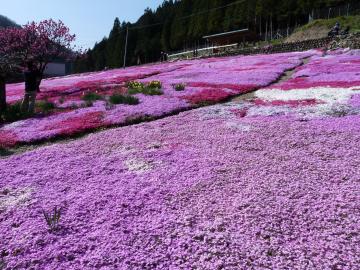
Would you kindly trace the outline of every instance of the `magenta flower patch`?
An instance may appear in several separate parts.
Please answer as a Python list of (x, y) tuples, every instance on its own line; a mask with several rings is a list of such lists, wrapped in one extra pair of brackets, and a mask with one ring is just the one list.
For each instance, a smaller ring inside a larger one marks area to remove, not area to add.
[[(83, 74), (44, 80), (41, 86), (41, 92), (38, 96), (38, 100), (47, 100), (55, 103), (59, 109), (49, 116), (24, 120), (16, 123), (0, 127), (0, 131), (10, 132), (15, 135), (11, 139), (2, 138), (2, 147), (8, 147), (17, 144), (45, 141), (53, 138), (79, 134), (85, 131), (116, 125), (122, 125), (155, 117), (159, 117), (205, 104), (221, 102), (233, 96), (249, 92), (270, 84), (278, 79), (286, 70), (294, 68), (300, 65), (303, 58), (319, 54), (315, 51), (299, 53), (290, 53), (271, 55), (241, 56), (235, 57), (207, 59), (150, 65)], [(122, 94), (127, 93), (126, 82), (137, 80), (146, 83), (157, 80), (161, 82), (163, 94), (158, 96), (147, 96), (140, 94), (136, 95), (140, 102), (136, 105), (119, 105), (109, 106), (103, 102), (96, 102), (89, 107), (83, 99), (86, 94), (93, 93), (108, 99), (113, 93)], [(7, 85), (7, 98), (10, 103), (20, 101), (23, 95), (23, 84)], [(183, 91), (174, 91), (173, 85), (183, 83), (185, 87)]]

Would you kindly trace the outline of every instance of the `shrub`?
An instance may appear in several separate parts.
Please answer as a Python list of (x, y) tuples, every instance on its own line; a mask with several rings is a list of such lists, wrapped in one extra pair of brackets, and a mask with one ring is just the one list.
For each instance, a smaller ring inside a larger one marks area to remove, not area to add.
[(79, 108), (79, 107), (76, 103), (72, 103), (70, 107), (71, 109), (75, 110)]
[(149, 82), (146, 86), (148, 88), (157, 89), (161, 89), (162, 87), (162, 83), (159, 81), (153, 81)]
[(87, 102), (86, 100), (82, 107), (86, 108), (87, 107), (92, 107), (93, 105), (93, 101), (91, 101), (87, 100)]
[(36, 108), (39, 109), (37, 110), (46, 114), (50, 112), (55, 109), (55, 104), (46, 100), (42, 101), (40, 101), (36, 103)]
[(109, 102), (112, 104), (122, 104), (135, 105), (139, 104), (139, 99), (135, 97), (128, 95), (124, 95), (118, 94), (114, 93), (116, 94), (111, 95), (109, 99)]
[(135, 81), (131, 81), (127, 83), (127, 87), (130, 91), (130, 89), (135, 90), (141, 90), (146, 87), (145, 86), (143, 83)]
[(43, 210), (43, 214), (46, 222), (48, 226), (50, 231), (54, 231), (58, 229), (59, 228), (59, 224), (61, 216), (61, 209), (56, 207), (55, 207), (53, 211), (49, 213), (48, 213)]
[(86, 93), (82, 96), (82, 100), (86, 101), (87, 102), (91, 102), (99, 100), (103, 100), (103, 97), (100, 95), (96, 93), (92, 92), (88, 92)]
[(129, 95), (139, 94), (141, 93), (145, 95), (149, 95), (151, 96), (158, 95), (162, 95), (163, 93), (163, 91), (162, 90), (157, 88), (152, 88), (146, 87), (140, 90), (134, 89), (129, 89), (128, 92)]
[(6, 111), (3, 114), (3, 120), (6, 122), (13, 122), (21, 120), (26, 118), (30, 116), (28, 113), (25, 113), (21, 112), (21, 102), (19, 102), (12, 104), (8, 104)]
[(146, 95), (162, 95), (163, 93), (163, 91), (161, 89), (162, 85), (160, 81), (153, 81), (145, 85), (143, 83), (137, 82), (129, 82), (127, 85), (128, 89), (128, 93), (129, 95), (140, 94), (140, 93)]
[(175, 91), (184, 91), (186, 86), (185, 84), (181, 83), (177, 84), (174, 84), (172, 85)]
[(58, 101), (60, 103), (58, 104), (63, 104), (65, 102), (65, 98), (64, 97), (60, 97)]

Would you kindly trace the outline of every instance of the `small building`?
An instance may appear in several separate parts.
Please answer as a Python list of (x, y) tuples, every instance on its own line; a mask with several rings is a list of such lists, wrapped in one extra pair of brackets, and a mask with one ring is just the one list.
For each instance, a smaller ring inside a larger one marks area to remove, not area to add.
[(55, 61), (48, 64), (45, 69), (44, 74), (45, 75), (48, 77), (63, 76), (71, 74), (72, 70), (72, 64), (71, 62), (61, 61)]
[(232, 44), (236, 44), (248, 42), (252, 42), (258, 40), (258, 35), (254, 32), (246, 28), (247, 29), (243, 29), (234, 31), (220, 33), (212, 35), (204, 36), (203, 39), (206, 39), (209, 44), (213, 44), (215, 46), (222, 46)]

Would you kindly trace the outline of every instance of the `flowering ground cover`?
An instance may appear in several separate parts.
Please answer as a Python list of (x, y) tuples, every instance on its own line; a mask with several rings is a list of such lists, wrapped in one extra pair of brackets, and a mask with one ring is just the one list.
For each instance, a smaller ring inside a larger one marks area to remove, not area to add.
[(300, 118), (307, 119), (331, 115), (334, 116), (343, 116), (347, 115), (358, 114), (360, 110), (360, 105), (359, 101), (360, 93), (360, 50), (340, 50), (335, 52), (329, 52), (324, 56), (313, 56), (307, 64), (297, 68), (289, 80), (275, 84), (259, 90), (249, 97), (239, 102), (232, 104), (234, 110), (242, 111), (244, 115), (251, 116), (292, 115)]
[[(360, 264), (360, 173), (358, 169), (360, 165), (360, 90), (357, 73), (359, 68), (360, 51), (338, 51), (321, 57), (313, 56), (309, 63), (297, 69), (290, 79), (261, 89), (233, 101), (184, 112), (161, 120), (96, 133), (79, 140), (64, 144), (55, 144), (0, 160), (0, 268), (9, 269), (264, 269), (345, 269), (356, 270)], [(178, 70), (186, 87), (184, 91), (176, 91), (177, 99), (185, 102), (196, 90), (203, 74), (198, 74), (195, 67), (189, 65)], [(79, 114), (79, 119), (64, 118), (59, 130), (71, 133), (86, 125), (87, 118)], [(164, 72), (146, 80), (162, 79), (165, 94), (180, 80)], [(89, 114), (89, 123), (104, 120), (94, 108), (103, 105), (97, 101), (93, 107), (82, 109), (79, 113)], [(152, 96), (153, 102), (142, 100), (149, 113), (154, 113), (154, 104), (161, 103), (163, 96)], [(230, 73), (222, 59), (213, 59), (205, 65), (216, 65)], [(222, 81), (214, 76), (207, 81), (212, 92)], [(8, 133), (2, 130), (1, 137), (16, 141), (16, 134), (9, 129)], [(241, 82), (234, 79), (225, 89), (237, 92), (236, 86)], [(111, 117), (117, 117), (126, 110), (116, 108)], [(343, 84), (335, 84), (335, 80), (346, 77)], [(296, 80), (307, 73), (306, 82)], [(131, 111), (137, 106), (128, 106)]]
[[(360, 261), (360, 200), (359, 171), (360, 115), (337, 117), (329, 115), (303, 121), (294, 115), (246, 116), (240, 111), (241, 101), (206, 107), (156, 121), (97, 133), (67, 144), (56, 144), (19, 155), (0, 160), (0, 265), (7, 269), (285, 269), (358, 269)], [(56, 208), (61, 210), (60, 218), (52, 231), (47, 224), (42, 211), (49, 214)]]
[[(32, 118), (4, 125), (0, 129), (0, 147), (8, 147), (24, 143), (32, 143), (62, 136), (68, 136), (103, 127), (126, 124), (135, 120), (150, 117), (156, 118), (176, 112), (196, 107), (200, 105), (219, 102), (239, 94), (248, 92), (266, 86), (275, 81), (287, 70), (292, 69), (302, 64), (302, 59), (316, 55), (322, 55), (317, 51), (271, 55), (243, 56), (224, 58), (215, 58), (135, 67), (122, 70), (114, 70), (53, 79), (44, 81), (39, 99), (54, 102), (58, 108), (52, 115)], [(83, 96), (87, 93), (96, 93), (107, 97), (114, 93), (127, 93), (126, 82), (137, 80), (146, 83), (158, 79), (162, 84), (162, 94), (153, 96), (141, 94), (134, 94), (140, 100), (138, 105), (109, 105), (107, 101), (101, 100), (95, 102), (89, 106), (84, 106)], [(13, 102), (19, 101), (22, 97), (23, 85), (18, 84), (8, 86), (8, 101)], [(184, 84), (185, 88), (180, 91), (174, 89), (176, 84)]]

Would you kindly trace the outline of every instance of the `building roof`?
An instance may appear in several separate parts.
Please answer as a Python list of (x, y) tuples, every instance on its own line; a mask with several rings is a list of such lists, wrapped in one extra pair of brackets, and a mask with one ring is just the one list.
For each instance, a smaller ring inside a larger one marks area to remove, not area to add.
[(245, 29), (237, 30), (233, 31), (225, 32), (212, 35), (204, 36), (203, 39), (206, 39), (219, 37), (223, 37), (232, 35), (237, 34), (249, 32), (249, 29), (247, 28)]
[(246, 28), (247, 29), (242, 29), (233, 31), (220, 33), (211, 35), (204, 36), (203, 39), (206, 39), (213, 43), (217, 45), (225, 45), (229, 44), (245, 42), (246, 41), (253, 41), (258, 39), (258, 37), (256, 33)]

